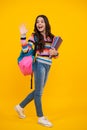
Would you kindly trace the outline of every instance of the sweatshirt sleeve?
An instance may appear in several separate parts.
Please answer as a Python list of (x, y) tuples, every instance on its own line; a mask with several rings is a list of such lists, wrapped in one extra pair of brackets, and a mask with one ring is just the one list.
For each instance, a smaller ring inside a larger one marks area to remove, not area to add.
[(22, 50), (25, 54), (26, 53), (32, 49), (34, 48), (34, 44), (35, 40), (34, 42), (34, 36), (32, 34), (28, 39), (28, 41), (26, 41), (26, 34), (22, 34), (24, 35), (21, 35), (21, 39), (20, 37)]

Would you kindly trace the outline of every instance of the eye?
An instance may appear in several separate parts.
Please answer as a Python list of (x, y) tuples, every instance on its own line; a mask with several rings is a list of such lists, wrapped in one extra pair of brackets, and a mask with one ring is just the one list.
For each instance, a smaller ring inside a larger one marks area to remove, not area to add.
[(41, 23), (44, 23), (42, 20)]
[(44, 23), (44, 20), (41, 20), (41, 23)]
[(38, 19), (36, 22), (37, 23), (39, 23)]

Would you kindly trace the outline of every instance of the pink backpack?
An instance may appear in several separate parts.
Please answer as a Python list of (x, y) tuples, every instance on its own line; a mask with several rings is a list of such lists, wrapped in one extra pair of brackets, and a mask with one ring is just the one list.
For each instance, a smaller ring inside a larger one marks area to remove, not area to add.
[(27, 76), (25, 75), (31, 75), (33, 71), (32, 70), (33, 59), (31, 55), (29, 56), (22, 57), (24, 58), (20, 61), (19, 62), (18, 64), (20, 69), (23, 74), (23, 75)]

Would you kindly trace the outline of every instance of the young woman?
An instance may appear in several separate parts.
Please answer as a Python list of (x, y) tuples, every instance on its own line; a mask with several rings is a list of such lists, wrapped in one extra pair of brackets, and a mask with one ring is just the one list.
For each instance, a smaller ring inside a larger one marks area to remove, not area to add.
[[(36, 54), (35, 62), (33, 66), (34, 75), (35, 83), (35, 90), (31, 93), (19, 104), (15, 106), (15, 108), (20, 118), (25, 118), (24, 109), (24, 107), (34, 99), (36, 110), (36, 111), (38, 118), (38, 123), (48, 127), (51, 127), (52, 125), (52, 123), (44, 117), (43, 111), (42, 108), (41, 98), (43, 91), (43, 89), (47, 80), (48, 75), (52, 62), (52, 57), (57, 57), (58, 53), (54, 48), (51, 48), (51, 45), (53, 41), (54, 36), (51, 32), (51, 28), (47, 17), (45, 15), (41, 15), (37, 16), (37, 17), (35, 21), (34, 31), (28, 41), (27, 43), (26, 40), (26, 36), (27, 30), (25, 26), (23, 24), (20, 28), (21, 38), (21, 43), (23, 52), (26, 53), (29, 51), (35, 46), (35, 50)], [(35, 39), (35, 35), (37, 38), (37, 44), (35, 40)]]

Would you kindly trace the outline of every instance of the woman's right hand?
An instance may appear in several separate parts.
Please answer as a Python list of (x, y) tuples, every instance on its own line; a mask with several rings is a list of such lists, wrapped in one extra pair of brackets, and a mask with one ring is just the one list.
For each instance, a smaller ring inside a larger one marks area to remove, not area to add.
[(21, 36), (22, 35), (27, 35), (25, 34), (29, 31), (25, 28), (27, 27), (23, 24), (22, 24), (19, 29), (20, 31)]

